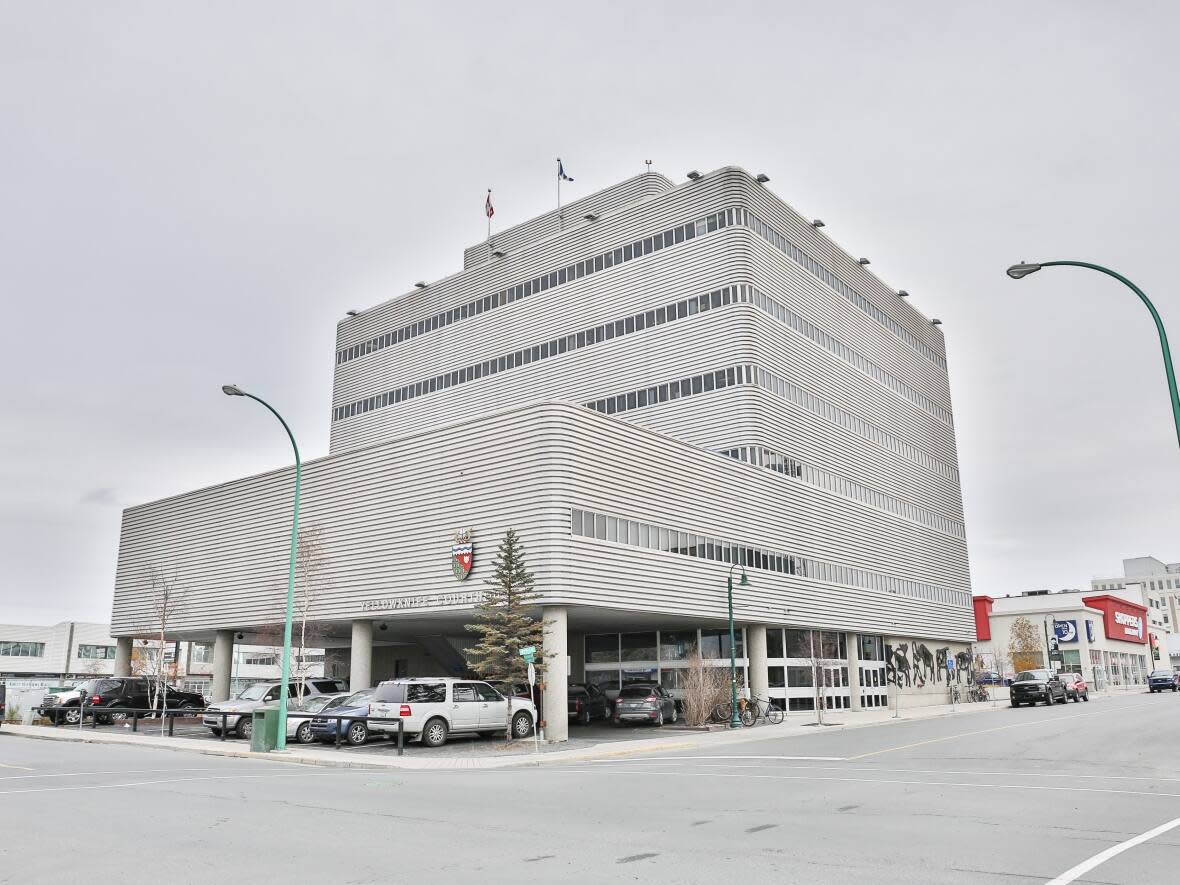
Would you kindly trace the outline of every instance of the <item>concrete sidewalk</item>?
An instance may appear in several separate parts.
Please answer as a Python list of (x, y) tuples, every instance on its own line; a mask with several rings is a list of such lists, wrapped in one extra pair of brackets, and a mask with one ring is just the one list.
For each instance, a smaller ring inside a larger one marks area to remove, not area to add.
[[(793, 714), (781, 725), (761, 724), (749, 729), (703, 732), (687, 731), (650, 738), (607, 742), (570, 750), (549, 748), (537, 754), (530, 743), (522, 742), (521, 751), (482, 756), (450, 756), (416, 755), (399, 757), (385, 745), (379, 750), (354, 749), (342, 754), (296, 748), (259, 755), (245, 749), (202, 738), (166, 737), (143, 734), (122, 734), (39, 726), (4, 725), (1, 734), (37, 739), (150, 747), (219, 756), (257, 759), (342, 768), (420, 770), (493, 769), (623, 758), (649, 753), (712, 749), (766, 740), (840, 732), (853, 729), (952, 716), (967, 716), (1007, 706), (1006, 699), (988, 703), (925, 706), (901, 710), (897, 716), (890, 708), (867, 711), (829, 711), (826, 715), (827, 728), (815, 727), (813, 714)], [(1093, 695), (1095, 701), (1106, 700), (1121, 693)]]

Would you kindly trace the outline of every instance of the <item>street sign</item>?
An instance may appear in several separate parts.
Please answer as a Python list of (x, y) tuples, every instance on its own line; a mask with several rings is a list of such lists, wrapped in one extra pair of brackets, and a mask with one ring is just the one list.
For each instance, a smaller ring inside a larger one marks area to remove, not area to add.
[(535, 661), (536, 647), (534, 646), (530, 646), (519, 649), (519, 655), (525, 659), (527, 663), (531, 664)]
[(531, 688), (536, 682), (536, 671), (533, 663), (530, 659), (528, 663), (528, 682)]

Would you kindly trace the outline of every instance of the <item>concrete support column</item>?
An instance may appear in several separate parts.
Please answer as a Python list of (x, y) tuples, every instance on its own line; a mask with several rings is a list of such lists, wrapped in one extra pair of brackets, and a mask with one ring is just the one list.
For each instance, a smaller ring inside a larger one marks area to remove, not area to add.
[(118, 637), (116, 640), (116, 647), (113, 676), (126, 677), (131, 676), (131, 661), (133, 642), (132, 637)]
[(769, 687), (767, 657), (767, 629), (765, 625), (754, 624), (746, 626), (746, 634), (748, 665), (748, 682), (751, 696), (766, 702), (769, 698)]
[(850, 696), (850, 710), (857, 711), (862, 709), (861, 689), (860, 680), (861, 672), (859, 666), (859, 634), (853, 633), (847, 633), (847, 662)]
[(222, 630), (216, 632), (213, 656), (213, 670), (211, 690), (211, 698), (213, 702), (218, 702), (228, 700), (230, 696), (231, 677), (233, 656), (234, 632), (230, 630)]
[(350, 671), (350, 690), (354, 692), (358, 690), (372, 687), (372, 637), (373, 625), (371, 620), (353, 620), (352, 625), (352, 633)]
[(545, 720), (545, 737), (548, 742), (563, 742), (568, 740), (568, 645), (567, 612), (565, 607), (555, 606), (542, 608), (543, 634), (543, 649), (545, 668), (545, 688), (542, 700)]

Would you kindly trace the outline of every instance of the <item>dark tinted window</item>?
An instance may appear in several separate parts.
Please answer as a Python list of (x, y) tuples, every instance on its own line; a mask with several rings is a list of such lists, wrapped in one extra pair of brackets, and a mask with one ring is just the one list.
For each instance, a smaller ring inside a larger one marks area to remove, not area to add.
[(651, 686), (627, 686), (620, 690), (619, 698), (645, 698), (654, 693), (655, 689)]
[(452, 699), (454, 703), (469, 702), (474, 703), (477, 699), (475, 690), (473, 685), (469, 683), (456, 683), (452, 689)]
[(342, 680), (316, 680), (311, 683), (318, 691), (325, 693), (334, 693), (347, 691), (347, 687)]
[(497, 702), (505, 699), (492, 687), (485, 683), (475, 683), (475, 689), (481, 700), (487, 702)]
[(92, 684), (97, 687), (89, 689), (90, 692), (99, 694), (116, 693), (120, 691), (122, 684), (119, 680), (109, 679), (104, 680), (99, 680)]
[(1049, 671), (1041, 670), (1024, 671), (1015, 677), (1015, 682), (1038, 681), (1047, 681), (1049, 678)]
[(406, 683), (406, 701), (408, 703), (444, 703), (446, 699), (446, 688), (445, 683)]

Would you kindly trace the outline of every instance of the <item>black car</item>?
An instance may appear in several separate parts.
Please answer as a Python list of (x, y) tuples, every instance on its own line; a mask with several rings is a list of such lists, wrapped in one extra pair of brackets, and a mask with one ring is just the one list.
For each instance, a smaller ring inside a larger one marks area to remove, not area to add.
[(1152, 671), (1148, 677), (1149, 692), (1153, 693), (1160, 691), (1170, 690), (1174, 692), (1180, 687), (1180, 673), (1175, 673), (1171, 671), (1162, 669)]
[[(97, 716), (99, 724), (127, 718), (129, 711), (148, 711), (164, 706), (168, 709), (200, 709), (205, 706), (203, 697), (199, 694), (168, 687), (163, 698), (157, 697), (153, 706), (154, 681), (143, 677), (101, 677), (80, 684), (75, 691), (47, 695), (42, 704), (41, 713), (57, 723), (77, 724), (81, 717)], [(108, 713), (97, 712), (101, 708), (116, 708), (118, 712)]]
[(661, 726), (667, 722), (676, 723), (678, 716), (675, 701), (667, 691), (657, 684), (626, 684), (620, 691), (614, 707), (613, 720), (617, 726), (630, 722), (643, 722)]
[(568, 688), (568, 716), (570, 720), (587, 726), (595, 719), (610, 719), (610, 704), (605, 695), (596, 685), (584, 683), (571, 683)]
[(1066, 688), (1056, 672), (1041, 669), (1023, 671), (1017, 674), (1010, 687), (1010, 702), (1013, 707), (1018, 707), (1025, 703), (1032, 705), (1042, 701), (1049, 705), (1059, 702), (1066, 703)]

